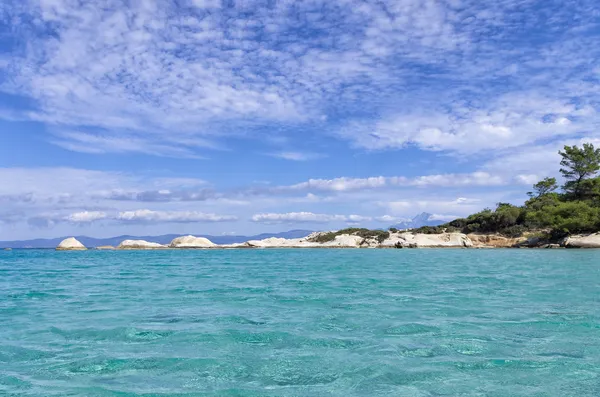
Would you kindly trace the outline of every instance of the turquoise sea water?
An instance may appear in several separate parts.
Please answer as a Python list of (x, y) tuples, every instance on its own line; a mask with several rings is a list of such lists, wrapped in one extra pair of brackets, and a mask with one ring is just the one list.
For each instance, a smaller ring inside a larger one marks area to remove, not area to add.
[(316, 250), (249, 250), (108, 252), (0, 251), (0, 396), (513, 396), (600, 396), (600, 250)]

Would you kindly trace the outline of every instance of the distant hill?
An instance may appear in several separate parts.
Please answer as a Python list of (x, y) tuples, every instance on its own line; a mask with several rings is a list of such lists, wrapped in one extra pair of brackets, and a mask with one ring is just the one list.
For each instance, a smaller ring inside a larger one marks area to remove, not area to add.
[(393, 228), (401, 230), (416, 228), (427, 226), (438, 226), (443, 224), (446, 222), (439, 220), (431, 220), (432, 214), (424, 212), (418, 215), (417, 215), (409, 221), (405, 221), (391, 226)]
[[(181, 236), (180, 234), (168, 234), (157, 236), (137, 236), (125, 235), (107, 238), (95, 238), (84, 236), (75, 236), (81, 243), (87, 247), (96, 247), (106, 245), (116, 246), (122, 241), (127, 239), (144, 240), (164, 244), (168, 244), (175, 238)], [(225, 235), (219, 236), (215, 236), (199, 234), (194, 236), (207, 238), (217, 244), (231, 244), (244, 242), (250, 240), (259, 240), (273, 237), (286, 238), (288, 239), (305, 237), (313, 232), (308, 230), (292, 230), (287, 232), (275, 233), (267, 233), (251, 236), (229, 236)], [(63, 240), (68, 237), (62, 237), (50, 239), (40, 239), (13, 241), (0, 241), (0, 248), (55, 248)]]

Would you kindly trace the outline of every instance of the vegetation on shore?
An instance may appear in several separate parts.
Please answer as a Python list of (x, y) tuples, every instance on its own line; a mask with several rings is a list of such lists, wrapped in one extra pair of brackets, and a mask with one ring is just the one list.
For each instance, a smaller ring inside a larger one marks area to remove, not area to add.
[(556, 178), (546, 178), (534, 185), (532, 191), (527, 193), (530, 198), (521, 207), (506, 203), (498, 203), (495, 209), (487, 209), (464, 218), (460, 218), (440, 226), (432, 227), (428, 226), (411, 230), (411, 232), (432, 234), (446, 232), (481, 233), (496, 233), (511, 237), (518, 237), (529, 231), (546, 231), (546, 237), (554, 239), (572, 234), (597, 232), (600, 228), (600, 177), (596, 176), (600, 168), (600, 149), (596, 149), (592, 144), (585, 144), (581, 147), (576, 146), (565, 146), (563, 151), (558, 151), (562, 158), (560, 172), (566, 182), (559, 188)]
[(312, 242), (323, 243), (333, 241), (337, 236), (344, 235), (355, 235), (364, 238), (374, 238), (380, 243), (386, 240), (390, 235), (389, 231), (377, 230), (371, 230), (364, 228), (347, 228), (338, 231), (322, 233), (317, 235), (309, 240)]

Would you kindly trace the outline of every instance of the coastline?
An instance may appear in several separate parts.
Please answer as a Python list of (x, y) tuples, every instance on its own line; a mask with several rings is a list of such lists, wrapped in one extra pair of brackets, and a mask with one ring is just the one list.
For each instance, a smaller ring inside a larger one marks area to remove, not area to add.
[[(393, 232), (380, 235), (363, 237), (357, 234), (335, 234), (335, 232), (315, 232), (306, 237), (297, 239), (271, 238), (260, 240), (252, 240), (241, 243), (231, 244), (214, 244), (209, 239), (190, 236), (183, 236), (176, 238), (169, 244), (163, 244), (142, 240), (125, 240), (115, 247), (109, 246), (89, 247), (89, 249), (107, 251), (158, 250), (184, 250), (245, 249), (307, 249), (311, 248), (326, 249), (424, 249), (428, 248), (481, 249), (498, 249), (502, 248), (519, 249), (568, 249), (583, 248), (587, 249), (600, 248), (600, 233), (589, 235), (570, 236), (558, 241), (548, 241), (535, 236), (511, 238), (495, 234), (475, 234), (449, 233), (431, 234), (413, 233), (409, 232)], [(61, 251), (87, 250), (88, 248), (72, 237), (63, 241), (55, 250)], [(325, 236), (327, 240), (323, 241)]]

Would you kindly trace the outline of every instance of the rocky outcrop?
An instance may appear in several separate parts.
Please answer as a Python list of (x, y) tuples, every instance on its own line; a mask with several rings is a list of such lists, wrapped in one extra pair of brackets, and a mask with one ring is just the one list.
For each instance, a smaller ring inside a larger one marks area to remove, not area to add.
[[(334, 240), (332, 241), (320, 244), (319, 245), (324, 247), (347, 248), (361, 248), (361, 243), (365, 240), (363, 237), (352, 235), (347, 235), (346, 234), (342, 235), (336, 236)], [(366, 243), (364, 247), (368, 246)]]
[(7, 247), (9, 248), (4, 248), (4, 251), (12, 251), (12, 248), (11, 248)]
[(424, 234), (418, 234), (408, 233), (395, 233), (390, 235), (390, 238), (385, 240), (382, 244), (383, 247), (410, 248), (469, 248), (473, 246), (472, 241), (465, 234), (459, 233)]
[[(479, 248), (509, 248), (521, 246), (529, 246), (528, 239), (525, 237), (511, 238), (496, 234), (468, 234), (467, 236), (472, 242), (474, 247)], [(530, 242), (533, 243), (533, 240)]]
[(255, 240), (246, 242), (245, 246), (251, 248), (419, 248), (436, 247), (461, 248), (470, 247), (473, 245), (466, 235), (459, 233), (429, 234), (395, 233), (391, 233), (389, 238), (380, 243), (376, 238), (365, 238), (355, 235), (344, 234), (336, 236), (333, 240), (320, 243), (311, 241), (319, 236), (319, 233), (315, 233), (305, 238), (299, 239), (270, 238), (262, 240)]
[(156, 243), (143, 240), (125, 240), (121, 242), (117, 248), (119, 250), (131, 250), (138, 249), (142, 250), (149, 249), (164, 249), (169, 247), (167, 246)]
[(56, 250), (59, 251), (71, 251), (76, 250), (80, 251), (83, 250), (87, 250), (87, 249), (83, 244), (73, 237), (71, 237), (64, 240), (57, 246)]
[(563, 241), (562, 245), (567, 248), (600, 248), (600, 233), (594, 233), (596, 234), (584, 235), (575, 235), (568, 237)]
[(218, 246), (212, 242), (208, 238), (198, 237), (189, 235), (187, 236), (178, 237), (172, 240), (169, 246), (171, 248), (213, 248)]

